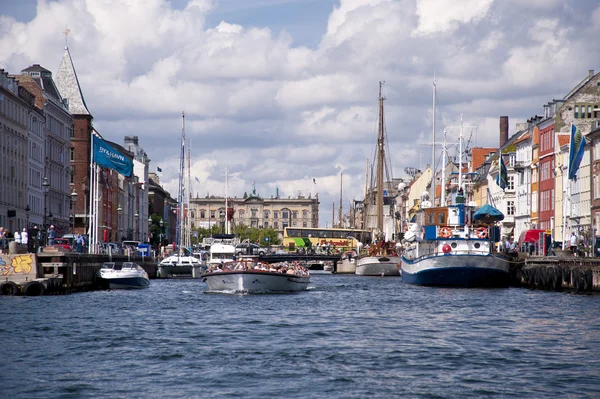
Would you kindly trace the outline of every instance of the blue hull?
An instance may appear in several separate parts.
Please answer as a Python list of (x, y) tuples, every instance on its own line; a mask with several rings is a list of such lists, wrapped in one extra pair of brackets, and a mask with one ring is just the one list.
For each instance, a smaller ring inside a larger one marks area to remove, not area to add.
[(444, 268), (423, 270), (412, 274), (402, 270), (402, 278), (404, 282), (411, 284), (433, 286), (448, 286), (471, 287), (507, 287), (509, 284), (509, 273), (502, 270), (477, 267), (457, 266), (459, 267), (448, 267)]
[(135, 278), (118, 278), (104, 279), (105, 286), (108, 286), (109, 289), (141, 289), (148, 288), (150, 284), (149, 280), (141, 277), (137, 277)]

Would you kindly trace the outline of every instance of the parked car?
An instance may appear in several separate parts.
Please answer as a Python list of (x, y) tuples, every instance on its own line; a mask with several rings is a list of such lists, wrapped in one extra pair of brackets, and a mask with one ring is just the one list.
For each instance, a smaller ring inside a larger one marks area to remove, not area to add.
[(236, 246), (235, 253), (237, 255), (261, 255), (261, 256), (266, 254), (266, 249), (262, 248), (258, 245), (257, 244), (249, 243), (245, 242), (247, 243), (241, 243)]
[(69, 239), (65, 238), (55, 238), (54, 241), (54, 246), (66, 252), (71, 252), (72, 248)]

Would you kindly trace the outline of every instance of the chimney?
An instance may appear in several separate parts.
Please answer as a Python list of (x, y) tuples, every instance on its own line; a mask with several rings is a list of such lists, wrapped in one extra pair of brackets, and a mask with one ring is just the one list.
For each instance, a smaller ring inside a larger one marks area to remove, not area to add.
[(499, 147), (502, 148), (508, 140), (508, 129), (509, 123), (508, 116), (501, 116), (499, 125), (500, 129)]
[(594, 75), (595, 74), (593, 69), (590, 69), (589, 72), (589, 78), (592, 78)]

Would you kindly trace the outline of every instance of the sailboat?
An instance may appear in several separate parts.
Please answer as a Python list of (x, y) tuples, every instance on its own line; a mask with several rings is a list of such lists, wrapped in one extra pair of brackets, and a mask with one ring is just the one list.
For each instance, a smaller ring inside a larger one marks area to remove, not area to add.
[[(439, 206), (435, 206), (435, 189), (430, 202), (428, 193), (424, 191), (420, 205), (420, 210), (416, 217), (418, 223), (410, 223), (409, 231), (405, 233), (406, 247), (402, 255), (402, 278), (404, 282), (419, 285), (472, 287), (507, 286), (509, 282), (509, 274), (510, 258), (495, 251), (495, 244), (499, 238), (499, 228), (493, 224), (505, 217), (495, 207), (493, 214), (483, 210), (488, 207), (478, 209), (475, 202), (467, 202), (465, 197), (466, 183), (463, 178), (462, 157), (463, 129), (461, 116), (459, 145), (458, 182), (454, 187), (449, 205), (445, 202), (445, 172), (442, 172), (442, 193)], [(435, 109), (435, 82), (434, 84), (434, 111)], [(444, 145), (444, 157), (447, 152)], [(432, 182), (435, 182), (435, 170)]]
[[(359, 275), (374, 276), (399, 276), (401, 260), (399, 256), (395, 255), (395, 247), (394, 243), (388, 240), (384, 233), (384, 185), (385, 153), (386, 142), (385, 135), (384, 112), (384, 102), (385, 98), (382, 95), (382, 90), (383, 82), (379, 82), (379, 115), (378, 128), (377, 153), (376, 185), (375, 189), (376, 195), (376, 228), (374, 232), (375, 241), (371, 246), (368, 254), (359, 257), (356, 261), (356, 269), (355, 274)], [(367, 209), (367, 197), (365, 197), (365, 209)]]
[[(161, 261), (157, 267), (157, 278), (180, 277), (190, 277), (195, 278), (200, 276), (206, 269), (206, 265), (197, 258), (188, 253), (187, 256), (184, 252), (187, 243), (189, 247), (189, 216), (186, 210), (189, 211), (189, 194), (186, 195), (185, 181), (184, 177), (185, 161), (185, 112), (182, 112), (182, 125), (181, 146), (178, 191), (178, 198), (176, 228), (176, 235), (177, 251)], [(190, 163), (188, 154), (188, 182), (189, 180), (189, 167)]]

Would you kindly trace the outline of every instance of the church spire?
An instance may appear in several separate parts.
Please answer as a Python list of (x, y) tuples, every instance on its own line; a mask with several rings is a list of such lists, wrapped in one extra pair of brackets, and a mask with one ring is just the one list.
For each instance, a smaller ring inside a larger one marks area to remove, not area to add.
[(65, 50), (55, 79), (56, 85), (62, 97), (67, 99), (68, 103), (69, 112), (74, 115), (91, 115), (86, 105), (77, 76), (72, 60), (67, 44), (67, 37), (70, 31), (69, 29), (65, 29)]

